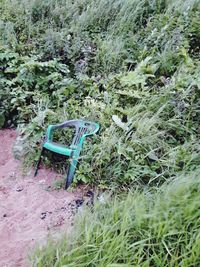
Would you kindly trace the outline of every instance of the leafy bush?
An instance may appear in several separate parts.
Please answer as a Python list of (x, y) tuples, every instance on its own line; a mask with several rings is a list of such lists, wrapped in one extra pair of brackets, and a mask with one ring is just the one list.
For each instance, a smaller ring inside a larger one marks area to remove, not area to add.
[(39, 61), (37, 57), (25, 57), (5, 49), (1, 49), (0, 54), (0, 62), (2, 71), (0, 83), (1, 89), (0, 93), (1, 107), (7, 118), (12, 118), (13, 122), (28, 122), (33, 114), (32, 106), (40, 101), (42, 97), (52, 97), (52, 105), (56, 103), (54, 100), (54, 94), (62, 91), (62, 101), (75, 90), (75, 86), (73, 86), (72, 81), (69, 77), (69, 71), (66, 65), (60, 63), (56, 60), (52, 60), (47, 62)]

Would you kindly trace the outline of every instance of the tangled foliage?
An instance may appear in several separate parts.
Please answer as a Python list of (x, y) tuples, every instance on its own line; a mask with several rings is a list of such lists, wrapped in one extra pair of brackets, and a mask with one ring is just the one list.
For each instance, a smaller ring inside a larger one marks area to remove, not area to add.
[[(76, 174), (76, 180), (97, 184), (103, 188), (113, 187), (124, 188), (138, 185), (157, 186), (180, 173), (188, 173), (196, 168), (200, 162), (199, 130), (200, 106), (199, 54), (200, 34), (199, 20), (200, 12), (200, 5), (198, 0), (183, 1), (157, 0), (153, 1), (125, 0), (100, 0), (97, 5), (95, 0), (60, 1), (0, 0), (0, 15), (0, 125), (17, 125), (29, 143), (29, 150), (26, 159), (31, 164), (37, 159), (42, 137), (48, 124), (60, 122), (67, 119), (82, 118), (97, 121), (101, 124), (101, 131), (92, 142), (86, 142), (80, 166)], [(58, 139), (63, 142), (66, 135), (58, 135)]]

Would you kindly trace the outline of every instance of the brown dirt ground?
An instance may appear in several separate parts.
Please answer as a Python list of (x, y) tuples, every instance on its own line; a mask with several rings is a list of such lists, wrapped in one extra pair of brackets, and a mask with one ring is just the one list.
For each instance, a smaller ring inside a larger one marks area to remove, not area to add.
[(57, 191), (55, 190), (50, 191), (46, 189), (51, 185), (54, 180), (59, 178), (55, 172), (41, 168), (36, 178), (33, 177), (33, 171), (25, 175), (22, 175), (21, 166), (20, 162), (14, 159), (12, 153), (12, 147), (17, 135), (14, 130), (7, 129), (5, 130), (0, 130), (0, 267), (25, 267), (30, 266), (27, 256), (35, 245), (43, 245), (49, 236), (57, 237), (62, 231), (66, 231), (70, 229), (72, 224), (73, 213), (70, 207), (75, 200), (82, 198), (82, 189), (77, 189), (72, 193), (62, 190)]

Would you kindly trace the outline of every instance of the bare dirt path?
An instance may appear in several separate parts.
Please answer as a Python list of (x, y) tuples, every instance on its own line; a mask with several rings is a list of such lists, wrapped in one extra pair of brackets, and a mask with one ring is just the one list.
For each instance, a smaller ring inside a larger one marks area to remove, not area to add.
[(76, 199), (80, 198), (81, 194), (80, 190), (70, 193), (63, 190), (55, 191), (50, 191), (46, 190), (49, 184), (52, 184), (52, 181), (57, 178), (54, 172), (42, 169), (39, 172), (38, 176), (34, 178), (32, 172), (24, 177), (21, 172), (21, 164), (13, 158), (12, 151), (12, 145), (16, 138), (16, 132), (12, 130), (0, 130), (0, 267), (22, 267), (31, 266), (27, 259), (27, 255), (36, 244), (43, 244), (49, 235), (57, 236), (61, 231), (65, 231), (71, 227), (72, 217), (72, 212), (71, 207)]

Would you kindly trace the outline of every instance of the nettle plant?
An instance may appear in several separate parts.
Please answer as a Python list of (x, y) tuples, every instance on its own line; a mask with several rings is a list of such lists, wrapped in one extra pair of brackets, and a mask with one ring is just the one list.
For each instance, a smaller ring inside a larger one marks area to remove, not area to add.
[[(0, 62), (1, 74), (0, 87), (1, 113), (5, 115), (6, 121), (12, 121), (12, 123), (21, 122), (28, 122), (33, 114), (32, 105), (39, 102), (41, 98), (50, 97), (52, 106), (57, 105), (58, 101), (63, 101), (76, 90), (76, 83), (70, 78), (68, 67), (55, 59), (45, 62), (39, 60), (39, 56), (29, 57), (25, 56), (21, 56), (17, 53), (13, 53), (9, 50), (5, 50), (1, 49), (0, 54)], [(62, 98), (58, 97), (62, 91)]]

